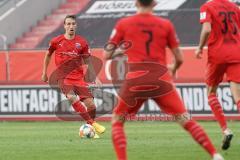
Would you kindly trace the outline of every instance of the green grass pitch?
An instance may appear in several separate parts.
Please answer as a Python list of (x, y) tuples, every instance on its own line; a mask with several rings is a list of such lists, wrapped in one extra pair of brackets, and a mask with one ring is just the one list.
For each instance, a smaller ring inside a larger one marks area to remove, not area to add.
[[(110, 123), (101, 123), (107, 127), (107, 130), (105, 134), (101, 136), (101, 139), (80, 139), (78, 136), (79, 122), (0, 122), (0, 160), (112, 160), (116, 159), (113, 150), (110, 133)], [(126, 129), (128, 140), (128, 152), (129, 160), (209, 160), (211, 159), (205, 151), (197, 145), (183, 129), (174, 122), (126, 122)], [(240, 122), (229, 122), (229, 127), (234, 131), (235, 135), (231, 148), (227, 151), (221, 151), (226, 160), (239, 160), (240, 154)], [(220, 130), (216, 122), (201, 122), (201, 124), (209, 134), (214, 143), (220, 151), (220, 146), (222, 138)]]

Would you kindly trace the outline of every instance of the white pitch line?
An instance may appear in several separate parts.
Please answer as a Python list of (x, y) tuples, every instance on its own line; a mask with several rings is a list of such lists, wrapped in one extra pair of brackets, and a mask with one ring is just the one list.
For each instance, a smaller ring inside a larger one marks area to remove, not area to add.
[(15, 10), (15, 8), (11, 8), (1, 16), (0, 17), (0, 21), (1, 21), (9, 15)]
[(27, 1), (28, 0), (22, 0), (16, 4), (16, 7), (13, 7), (11, 8), (2, 15), (0, 17), (0, 21), (2, 21), (4, 19), (13, 12), (16, 8), (21, 6), (21, 5)]
[(18, 7), (19, 7), (28, 0), (22, 0), (15, 5)]

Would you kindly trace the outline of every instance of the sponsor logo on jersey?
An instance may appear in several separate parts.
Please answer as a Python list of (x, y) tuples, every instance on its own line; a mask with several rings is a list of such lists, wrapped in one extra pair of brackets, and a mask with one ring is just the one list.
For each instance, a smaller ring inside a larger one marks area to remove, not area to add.
[(72, 52), (60, 52), (60, 54), (65, 55), (72, 57), (78, 57), (80, 55), (74, 51)]
[(75, 45), (77, 49), (80, 49), (81, 48), (81, 44), (80, 43), (76, 43)]

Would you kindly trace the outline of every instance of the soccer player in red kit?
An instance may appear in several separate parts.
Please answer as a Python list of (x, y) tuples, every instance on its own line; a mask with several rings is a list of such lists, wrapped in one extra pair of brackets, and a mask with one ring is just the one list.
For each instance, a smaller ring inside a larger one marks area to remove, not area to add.
[(219, 101), (216, 94), (219, 83), (221, 83), (225, 74), (226, 74), (227, 79), (230, 83), (230, 86), (233, 97), (237, 105), (238, 110), (240, 110), (240, 12), (238, 6), (228, 0), (213, 0), (207, 2), (201, 6), (200, 13), (200, 21), (202, 25), (202, 32), (201, 32), (199, 45), (195, 53), (197, 58), (202, 58), (202, 51), (206, 41), (208, 45), (208, 60), (207, 67), (206, 80), (208, 96), (208, 102), (215, 116), (221, 127), (224, 136), (223, 138), (222, 149), (225, 150), (229, 148), (230, 144), (233, 134), (227, 125), (223, 110)]
[[(204, 148), (211, 156), (215, 160), (223, 160), (222, 156), (216, 152), (216, 150), (206, 133), (198, 123), (191, 119), (172, 82), (171, 74), (174, 76), (177, 70), (183, 62), (183, 58), (179, 48), (179, 44), (173, 24), (169, 20), (153, 15), (153, 9), (157, 2), (153, 0), (136, 0), (137, 14), (120, 20), (117, 23), (113, 31), (108, 44), (105, 47), (105, 53), (106, 59), (110, 59), (122, 53), (126, 54), (128, 58), (128, 63), (130, 66), (126, 78), (121, 87), (119, 97), (119, 101), (113, 112), (112, 123), (112, 139), (114, 147), (118, 160), (127, 160), (126, 141), (126, 137), (124, 131), (124, 121), (127, 114), (135, 114), (144, 102), (145, 101), (150, 98), (156, 102), (163, 112), (171, 114), (176, 120), (186, 131), (190, 133), (194, 140)], [(174, 63), (167, 68), (166, 55), (166, 47), (170, 48), (175, 58)], [(120, 46), (124, 41), (132, 43), (132, 46), (126, 50), (121, 49), (121, 47), (116, 48), (115, 46)], [(146, 97), (146, 93), (152, 90), (157, 90), (158, 95), (154, 92), (153, 96)], [(137, 90), (140, 94), (135, 92)], [(130, 86), (127, 85), (131, 82)]]
[[(97, 132), (101, 134), (105, 131), (105, 127), (102, 126), (94, 121), (95, 116), (96, 112), (96, 107), (93, 101), (93, 97), (88, 88), (88, 84), (84, 80), (84, 75), (82, 66), (81, 62), (88, 64), (88, 68), (91, 69), (90, 73), (94, 73), (94, 70), (90, 60), (91, 55), (90, 54), (90, 50), (87, 41), (79, 35), (76, 35), (77, 24), (75, 15), (68, 15), (64, 20), (65, 35), (60, 35), (54, 38), (50, 42), (50, 46), (45, 56), (43, 68), (42, 79), (44, 82), (48, 82), (47, 70), (52, 56), (55, 52), (55, 62), (60, 74), (57, 76), (60, 76), (55, 79), (61, 90), (65, 95), (69, 101), (72, 105), (75, 111), (79, 113), (86, 122), (94, 127)], [(100, 82), (96, 77), (96, 83), (100, 85)], [(95, 139), (100, 137), (96, 134)], [(65, 72), (68, 75), (64, 75)], [(82, 101), (84, 104), (83, 106)]]

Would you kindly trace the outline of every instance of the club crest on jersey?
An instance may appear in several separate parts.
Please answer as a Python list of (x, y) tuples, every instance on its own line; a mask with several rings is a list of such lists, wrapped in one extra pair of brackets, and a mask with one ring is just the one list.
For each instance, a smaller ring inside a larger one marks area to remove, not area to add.
[(200, 20), (205, 20), (207, 16), (207, 13), (205, 12), (201, 12), (200, 15)]
[(75, 45), (77, 49), (80, 49), (81, 48), (81, 44), (80, 43), (76, 43)]

